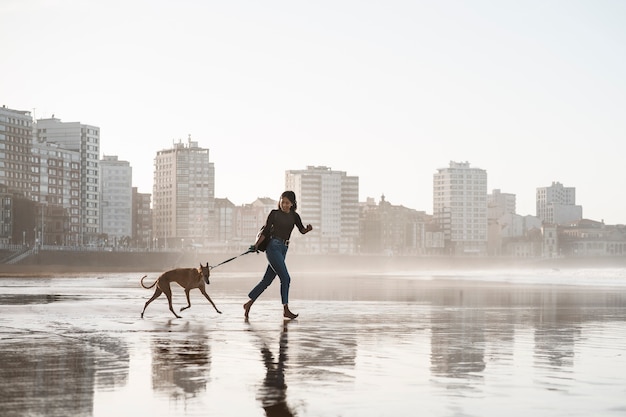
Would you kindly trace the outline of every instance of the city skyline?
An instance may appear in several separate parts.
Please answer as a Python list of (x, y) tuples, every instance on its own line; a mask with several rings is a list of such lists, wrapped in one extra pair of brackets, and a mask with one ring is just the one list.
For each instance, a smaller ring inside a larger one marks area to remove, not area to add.
[(576, 204), (583, 206), (583, 217), (612, 224), (626, 224), (625, 177), (617, 172), (622, 160), (618, 150), (626, 131), (623, 113), (626, 108), (625, 59), (626, 31), (620, 19), (626, 12), (626, 4), (608, 1), (526, 2), (522, 4), (481, 1), (460, 4), (399, 1), (385, 4), (346, 1), (303, 4), (276, 1), (260, 4), (245, 1), (243, 6), (190, 1), (174, 3), (161, 1), (95, 2), (27, 0), (3, 2), (0, 6), (0, 36), (9, 40), (3, 48), (4, 76), (0, 79), (1, 105), (31, 112), (36, 119), (57, 117), (66, 122), (78, 122), (101, 127), (101, 155), (115, 155), (133, 165), (133, 184), (140, 192), (151, 193), (155, 153), (189, 137), (209, 149), (216, 169), (216, 195), (241, 205), (258, 196), (277, 197), (283, 191), (285, 170), (324, 165), (360, 178), (359, 201), (384, 195), (389, 202), (432, 213), (432, 176), (451, 161), (465, 162), (487, 171), (489, 193), (494, 189), (517, 195), (517, 214), (535, 215), (535, 191), (556, 181), (576, 189)]
[[(187, 144), (180, 143), (157, 154), (152, 222), (145, 217), (150, 216), (150, 194), (140, 194), (133, 186), (130, 163), (110, 154), (99, 160), (100, 127), (73, 122), (64, 123), (57, 119), (40, 119), (33, 127), (30, 112), (9, 109), (3, 106), (0, 114), (0, 147), (5, 169), (0, 172), (4, 186), (1, 245), (35, 245), (72, 246), (79, 245), (96, 246), (145, 244), (147, 248), (206, 244), (221, 242), (227, 245), (239, 242), (244, 230), (256, 232), (276, 203), (270, 198), (258, 198), (250, 204), (237, 206), (223, 198), (214, 199), (214, 162), (209, 161), (209, 151), (190, 139)], [(537, 189), (537, 217), (515, 214), (515, 195), (495, 190), (490, 194), (487, 189), (487, 171), (464, 162), (450, 162), (449, 168), (441, 169), (433, 179), (433, 215), (381, 199), (378, 205), (372, 199), (359, 204), (359, 178), (324, 166), (308, 166), (306, 170), (286, 171), (285, 188), (296, 192), (302, 215), (318, 225), (317, 240), (304, 250), (308, 252), (353, 253), (362, 248), (393, 253), (431, 253), (468, 255), (558, 256), (569, 255), (619, 256), (625, 253), (623, 224), (614, 225), (582, 218), (582, 206), (575, 204), (575, 187), (565, 187), (559, 182)], [(29, 253), (19, 252), (11, 261), (23, 259)]]
[[(93, 166), (100, 166), (100, 172), (113, 168), (115, 181), (111, 182), (104, 175), (99, 181), (102, 186), (99, 191), (104, 205), (118, 205), (114, 201), (118, 196), (112, 198), (104, 196), (108, 190), (103, 185), (108, 182), (109, 186), (127, 184), (129, 193), (136, 187), (132, 181), (132, 167), (128, 161), (120, 160), (117, 155), (104, 155), (100, 159), (97, 154), (99, 147), (99, 127), (85, 125), (81, 125), (77, 122), (64, 123), (59, 119), (40, 119), (33, 126), (33, 145), (32, 151), (38, 155), (48, 155), (47, 151), (43, 148), (35, 150), (44, 144), (51, 145), (53, 150), (59, 146), (64, 149), (69, 149), (77, 146), (72, 141), (80, 138), (82, 129), (82, 136), (89, 134), (90, 140), (96, 145), (90, 147)], [(502, 204), (509, 207), (508, 214), (517, 214), (515, 194), (501, 193), (501, 189), (487, 190), (487, 171), (480, 168), (472, 167), (469, 162), (450, 161), (449, 168), (440, 168), (433, 178), (433, 194), (437, 198), (431, 214), (436, 217), (442, 206), (448, 206), (458, 204), (461, 200), (476, 201), (476, 197), (472, 197), (467, 193), (476, 193), (478, 185), (481, 189), (478, 194), (483, 193), (487, 200), (494, 198)], [(537, 210), (536, 217), (549, 223), (564, 224), (582, 219), (582, 206), (576, 203), (575, 196), (576, 192), (575, 187), (565, 187), (559, 182), (553, 182), (550, 187), (537, 187)], [(209, 160), (209, 148), (198, 147), (198, 142), (192, 141), (190, 137), (186, 144), (181, 142), (175, 144), (172, 148), (160, 150), (157, 154), (157, 160), (164, 155), (173, 155), (178, 153), (173, 150), (189, 150), (196, 149), (190, 155), (202, 155), (209, 179), (211, 197), (214, 190), (214, 162)], [(286, 178), (296, 172), (318, 172), (338, 174), (342, 177), (347, 175), (346, 171), (339, 171), (323, 166), (307, 166), (307, 170), (285, 170)], [(23, 120), (24, 125), (30, 126), (32, 122), (32, 117), (29, 112), (10, 109), (3, 106), (0, 110), (10, 117), (18, 114)], [(454, 191), (460, 187), (470, 187), (459, 195), (455, 196), (441, 188), (447, 181)], [(185, 159), (189, 165), (190, 171), (197, 172), (199, 161), (192, 162), (188, 155)], [(296, 191), (298, 195), (303, 191), (298, 187), (293, 187), (292, 182), (287, 180), (285, 188)], [(452, 168), (453, 176), (444, 181), (441, 173), (447, 173)], [(545, 206), (552, 203), (569, 206), (557, 209)], [(169, 167), (179, 165), (170, 161), (159, 165)], [(253, 200), (248, 200), (248, 205), (257, 199), (269, 198), (266, 196), (258, 196)], [(153, 178), (159, 178), (164, 175), (155, 170)], [(503, 203), (500, 196), (507, 196), (508, 202)], [(152, 194), (148, 193), (147, 196), (159, 194), (158, 190), (153, 190)], [(428, 214), (428, 211), (407, 207), (412, 210), (421, 211)], [(129, 205), (131, 199), (129, 194), (125, 199)], [(393, 205), (405, 207), (401, 201)], [(353, 179), (358, 183), (358, 176), (349, 176)], [(358, 186), (353, 190), (357, 193), (353, 196), (358, 196)], [(385, 196), (381, 195), (380, 202), (385, 201)], [(228, 196), (222, 197), (217, 196), (218, 199), (228, 199)], [(359, 201), (369, 205), (371, 201)], [(95, 163), (95, 158), (99, 158), (99, 163)], [(11, 173), (8, 178), (16, 178)], [(483, 208), (487, 210), (490, 202)], [(44, 186), (45, 193), (50, 191)], [(127, 177), (121, 182), (121, 176)], [(53, 194), (58, 192), (55, 187)], [(42, 160), (42, 165), (48, 164)], [(460, 171), (466, 173), (460, 176)], [(72, 157), (78, 159), (77, 154)], [(486, 220), (486, 216), (479, 216)], [(307, 200), (311, 201), (310, 194)], [(443, 201), (448, 198), (447, 204)], [(62, 135), (69, 134), (67, 138)], [(124, 175), (120, 169), (125, 170)], [(16, 143), (20, 141), (13, 139)]]

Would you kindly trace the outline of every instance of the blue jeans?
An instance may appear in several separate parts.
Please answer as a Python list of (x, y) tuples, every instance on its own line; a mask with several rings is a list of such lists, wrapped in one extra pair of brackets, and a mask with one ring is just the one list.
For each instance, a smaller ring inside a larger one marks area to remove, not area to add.
[(252, 289), (248, 295), (251, 300), (256, 300), (273, 281), (277, 274), (281, 282), (280, 287), (281, 299), (283, 305), (288, 304), (289, 289), (291, 280), (285, 262), (288, 246), (283, 243), (280, 240), (272, 239), (269, 242), (265, 252), (269, 264), (261, 281)]

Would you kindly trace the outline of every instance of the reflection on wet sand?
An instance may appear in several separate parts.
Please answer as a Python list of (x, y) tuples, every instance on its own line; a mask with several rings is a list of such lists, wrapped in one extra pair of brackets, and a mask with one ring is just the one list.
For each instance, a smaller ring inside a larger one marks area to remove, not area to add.
[(541, 306), (535, 318), (535, 356), (536, 366), (540, 367), (544, 366), (558, 368), (573, 366), (573, 360), (576, 343), (579, 339), (584, 322), (588, 320), (580, 307), (576, 305), (572, 299), (562, 297), (557, 294), (549, 300), (541, 300)]
[(0, 398), (2, 398), (2, 409), (0, 413), (3, 417), (28, 415), (57, 416), (70, 416), (91, 415), (93, 407), (93, 397), (95, 388), (112, 390), (125, 384), (128, 376), (129, 359), (126, 345), (122, 340), (94, 335), (54, 336), (43, 333), (29, 333), (25, 332), (0, 344), (0, 355), (2, 359), (0, 370)]
[(151, 342), (152, 358), (152, 384), (154, 391), (165, 393), (169, 397), (176, 400), (195, 396), (205, 391), (209, 380), (211, 360), (209, 338), (204, 334), (193, 333), (189, 334), (185, 333), (185, 337), (181, 339), (171, 334), (153, 337)]
[(501, 349), (497, 352), (489, 352), (491, 360), (512, 353), (516, 327), (527, 325), (534, 329), (534, 353), (537, 367), (571, 367), (577, 343), (581, 335), (581, 328), (587, 323), (602, 319), (603, 315), (612, 316), (617, 313), (624, 320), (624, 298), (613, 305), (605, 301), (606, 293), (593, 291), (583, 292), (570, 289), (560, 289), (544, 291), (505, 291), (495, 288), (477, 288), (461, 291), (447, 291), (437, 295), (429, 294), (441, 308), (433, 311), (431, 319), (431, 345), (432, 349), (431, 362), (433, 373), (448, 377), (467, 377), (469, 373), (475, 378), (485, 367), (485, 348), (496, 343)]
[[(12, 382), (8, 385), (4, 384), (0, 385), (0, 395), (3, 400), (2, 411), (3, 416), (17, 416), (31, 414), (57, 416), (80, 415), (88, 415), (93, 405), (93, 392), (95, 369), (94, 356), (83, 348), (81, 344), (70, 340), (58, 340), (53, 343), (42, 343), (36, 339), (9, 346), (3, 346), (3, 362), (0, 380)], [(21, 356), (23, 350), (36, 351), (37, 355)]]
[(112, 391), (127, 384), (129, 371), (129, 355), (127, 343), (125, 340), (113, 337), (107, 334), (98, 334), (90, 335), (90, 345), (98, 347), (98, 352), (95, 356), (96, 360), (95, 386), (99, 389), (104, 391), (108, 390)]
[[(249, 285), (216, 291), (225, 311), (219, 318), (191, 310), (184, 319), (138, 318), (136, 310), (144, 295), (140, 288), (130, 290), (126, 280), (113, 277), (95, 281), (77, 278), (47, 290), (33, 279), (31, 288), (15, 281), (6, 286), (0, 279), (0, 396), (3, 402), (1, 416), (117, 416), (139, 404), (149, 416), (325, 416), (434, 415), (495, 416), (505, 414), (554, 416), (571, 415), (624, 415), (623, 388), (626, 384), (626, 358), (623, 354), (626, 336), (626, 288), (490, 284), (452, 281), (431, 282), (367, 278), (314, 282), (318, 291), (297, 299), (301, 318), (288, 322), (276, 319), (276, 303), (272, 299), (255, 307), (255, 323), (242, 322), (240, 296)], [(168, 317), (166, 306), (162, 306), (163, 317)]]
[(251, 324), (249, 327), (252, 332), (257, 338), (257, 342), (260, 349), (261, 357), (266, 370), (265, 377), (258, 393), (258, 399), (261, 403), (267, 417), (287, 417), (296, 415), (291, 409), (287, 402), (287, 385), (285, 381), (285, 373), (287, 368), (288, 354), (288, 328), (290, 321), (284, 321), (280, 335), (278, 350), (278, 356), (273, 354), (269, 343), (261, 331), (257, 330)]
[(431, 369), (434, 375), (438, 375), (459, 379), (468, 378), (467, 385), (474, 384), (473, 378), (482, 377), (480, 373), (485, 369), (485, 356), (484, 312), (477, 310), (444, 310), (432, 317), (431, 338)]

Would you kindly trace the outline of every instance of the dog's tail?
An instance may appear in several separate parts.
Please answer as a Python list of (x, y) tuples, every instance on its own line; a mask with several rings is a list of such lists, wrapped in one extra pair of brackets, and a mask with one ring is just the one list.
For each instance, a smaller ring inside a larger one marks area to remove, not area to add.
[(150, 286), (146, 286), (143, 282), (143, 281), (147, 276), (148, 275), (144, 275), (140, 280), (141, 286), (146, 289), (150, 289), (150, 288), (154, 287), (158, 280), (158, 279), (151, 285)]

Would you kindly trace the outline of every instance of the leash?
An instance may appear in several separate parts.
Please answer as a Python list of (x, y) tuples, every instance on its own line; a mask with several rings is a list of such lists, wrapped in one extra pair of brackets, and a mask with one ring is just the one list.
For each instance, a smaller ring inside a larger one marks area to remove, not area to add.
[(210, 270), (211, 270), (219, 266), (234, 260), (235, 259), (242, 256), (255, 251), (250, 249), (245, 252), (221, 262), (221, 263), (218, 264), (213, 266), (209, 266)]

